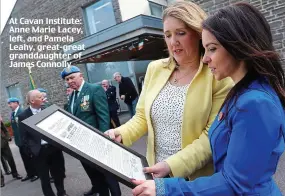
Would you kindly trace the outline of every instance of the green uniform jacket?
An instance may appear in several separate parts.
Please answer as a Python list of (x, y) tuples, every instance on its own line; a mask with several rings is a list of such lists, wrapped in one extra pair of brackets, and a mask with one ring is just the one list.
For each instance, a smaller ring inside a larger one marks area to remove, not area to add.
[(11, 125), (13, 130), (15, 143), (18, 147), (22, 146), (22, 141), (21, 136), (18, 125), (18, 115), (23, 111), (21, 107), (19, 105), (19, 108), (17, 112), (14, 116), (14, 118), (12, 114), (11, 116)]
[(110, 127), (110, 121), (108, 105), (107, 98), (104, 89), (100, 86), (96, 84), (92, 84), (88, 83), (85, 82), (78, 97), (74, 103), (73, 107), (73, 111), (72, 113), (71, 107), (73, 99), (73, 97), (75, 93), (73, 92), (70, 98), (68, 105), (67, 111), (71, 113), (83, 121), (97, 129), (103, 132), (109, 129)]

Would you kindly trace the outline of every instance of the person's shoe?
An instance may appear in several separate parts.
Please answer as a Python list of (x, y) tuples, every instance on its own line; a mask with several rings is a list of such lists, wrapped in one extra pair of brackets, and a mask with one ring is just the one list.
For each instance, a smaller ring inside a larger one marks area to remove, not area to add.
[(21, 179), (22, 182), (29, 180), (31, 177), (29, 176), (27, 176)]
[(17, 179), (22, 179), (22, 176), (18, 174), (12, 176), (14, 177), (12, 178)]
[(34, 176), (30, 178), (30, 181), (33, 182), (37, 180), (38, 178), (39, 180), (39, 176)]
[(1, 187), (4, 187), (5, 186), (4, 179), (5, 178), (1, 178)]
[(6, 173), (5, 171), (5, 175), (9, 175), (13, 173), (11, 171), (7, 171)]
[(91, 188), (89, 191), (84, 193), (84, 196), (93, 196), (97, 193), (95, 192), (94, 192)]

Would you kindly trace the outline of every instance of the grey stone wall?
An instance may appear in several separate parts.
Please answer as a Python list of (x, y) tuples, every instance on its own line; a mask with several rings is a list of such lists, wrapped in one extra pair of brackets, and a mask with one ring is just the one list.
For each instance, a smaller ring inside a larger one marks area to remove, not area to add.
[(211, 14), (213, 13), (220, 8), (236, 2), (247, 2), (251, 4), (260, 10), (264, 15), (269, 23), (270, 24), (274, 42), (273, 42), (275, 49), (279, 52), (284, 70), (285, 68), (285, 0), (195, 0), (192, 2), (195, 2), (201, 6), (207, 13)]
[[(58, 18), (62, 17), (67, 18), (78, 18), (83, 20), (83, 7), (99, 0), (18, 0), (11, 14), (11, 18), (38, 18), (36, 19), (45, 18)], [(20, 85), (23, 97), (25, 97), (26, 93), (30, 90), (30, 86), (28, 74), (28, 68), (9, 68), (10, 63), (9, 56), (9, 33), (10, 25), (7, 24), (4, 29), (1, 35), (1, 83), (0, 106), (1, 114), (6, 122), (7, 121), (11, 112), (7, 105), (6, 101), (8, 98), (8, 94), (6, 88), (7, 87), (16, 83)], [(55, 103), (62, 107), (66, 103), (65, 89), (63, 80), (60, 77), (60, 73), (63, 68), (40, 68), (34, 67), (32, 70), (32, 75), (38, 87), (44, 88), (48, 91), (48, 95), (50, 102)], [(118, 0), (112, 0), (116, 21), (119, 24), (122, 20)], [(86, 69), (85, 65), (79, 65), (85, 76), (86, 81), (87, 79)], [(86, 33), (74, 36), (75, 41), (83, 38)], [(82, 27), (82, 30), (85, 30), (83, 24), (76, 27)], [(37, 42), (33, 45), (36, 46)]]

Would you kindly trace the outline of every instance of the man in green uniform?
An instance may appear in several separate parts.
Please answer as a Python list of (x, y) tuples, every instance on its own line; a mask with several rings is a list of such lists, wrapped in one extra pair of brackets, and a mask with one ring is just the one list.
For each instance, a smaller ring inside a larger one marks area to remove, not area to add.
[(19, 104), (19, 99), (15, 97), (13, 97), (8, 99), (8, 105), (11, 109), (12, 110), (11, 117), (11, 125), (13, 130), (15, 143), (18, 146), (21, 157), (23, 161), (27, 176), (21, 179), (23, 180), (20, 181), (25, 181), (29, 180), (32, 182), (38, 179), (39, 178), (36, 173), (36, 168), (35, 170), (34, 164), (30, 156), (25, 149), (21, 136), (21, 134), (18, 125), (18, 115), (23, 111)]
[[(104, 89), (99, 85), (95, 84), (91, 84), (84, 81), (83, 74), (81, 73), (79, 68), (75, 66), (65, 68), (61, 73), (61, 76), (73, 91), (70, 97), (67, 110), (69, 112), (83, 121), (97, 129), (103, 132), (110, 128), (110, 121), (108, 105), (107, 98)], [(109, 196), (109, 190), (113, 196), (120, 196), (121, 194), (120, 188), (118, 182), (109, 174), (104, 173), (96, 168), (93, 167), (83, 162), (81, 162), (85, 170), (91, 181), (92, 185), (92, 189), (84, 194), (86, 196), (90, 196), (98, 192), (102, 196)]]

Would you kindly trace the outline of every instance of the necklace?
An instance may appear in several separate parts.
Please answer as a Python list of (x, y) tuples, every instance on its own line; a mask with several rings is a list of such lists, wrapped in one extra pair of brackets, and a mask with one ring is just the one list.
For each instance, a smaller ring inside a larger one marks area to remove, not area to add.
[[(174, 82), (173, 80), (174, 84), (177, 84), (179, 81), (180, 80), (190, 74), (190, 72), (187, 73), (182, 76), (183, 77), (177, 78), (177, 72), (175, 72), (174, 77)], [(178, 70), (178, 69), (177, 68), (177, 70)]]

